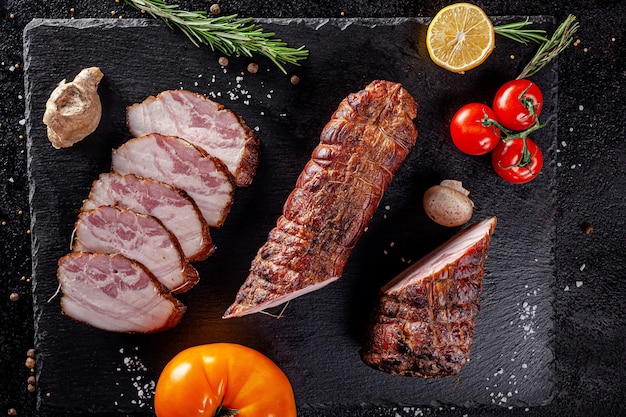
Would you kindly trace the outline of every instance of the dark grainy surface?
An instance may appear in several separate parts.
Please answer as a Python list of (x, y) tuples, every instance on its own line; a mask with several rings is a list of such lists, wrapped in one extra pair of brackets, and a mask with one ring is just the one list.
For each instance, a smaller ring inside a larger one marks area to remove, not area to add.
[[(567, 6), (555, 0), (541, 1), (530, 0), (523, 2), (502, 1), (478, 2), (491, 15), (554, 15), (559, 22), (570, 12), (578, 16), (582, 26), (578, 36), (580, 44), (569, 49), (559, 61), (557, 182), (555, 321), (556, 393), (553, 403), (544, 407), (508, 410), (502, 407), (473, 409), (437, 407), (425, 409), (333, 410), (334, 415), (360, 416), (371, 415), (469, 415), (504, 415), (553, 416), (621, 415), (626, 405), (626, 227), (622, 214), (626, 208), (626, 189), (623, 105), (625, 66), (624, 29), (626, 21), (626, 7), (623, 1), (572, 1)], [(141, 17), (140, 13), (117, 1), (47, 1), (16, 0), (3, 2), (0, 14), (0, 153), (0, 240), (2, 247), (0, 269), (0, 413), (34, 415), (34, 395), (28, 391), (27, 380), (31, 373), (25, 365), (28, 349), (33, 346), (30, 273), (31, 269), (24, 127), (22, 30), (32, 18)], [(431, 16), (451, 1), (415, 2), (397, 0), (381, 4), (364, 1), (298, 1), (281, 3), (252, 1), (221, 1), (222, 12), (259, 17), (354, 17)], [(208, 8), (210, 2), (184, 1), (183, 6), (191, 8)], [(583, 231), (588, 224), (594, 229), (589, 235)], [(319, 416), (332, 414), (319, 410)]]

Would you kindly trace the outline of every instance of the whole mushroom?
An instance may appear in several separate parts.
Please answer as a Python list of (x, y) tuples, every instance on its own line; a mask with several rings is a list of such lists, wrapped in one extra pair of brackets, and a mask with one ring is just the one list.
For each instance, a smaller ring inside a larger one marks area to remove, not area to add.
[(100, 98), (98, 94), (97, 89), (103, 74), (98, 67), (90, 67), (82, 70), (71, 83), (67, 83), (63, 79), (51, 94), (46, 104), (46, 109), (42, 120), (47, 127), (48, 139), (56, 149), (69, 147), (80, 141), (95, 131), (100, 121), (102, 110)]
[(469, 191), (462, 187), (462, 182), (455, 180), (444, 180), (439, 184), (428, 189), (425, 193), (423, 199), (423, 205), (427, 216), (437, 223), (443, 226), (452, 227), (460, 226), (468, 222), (472, 218), (474, 205), (471, 199), (468, 197)]

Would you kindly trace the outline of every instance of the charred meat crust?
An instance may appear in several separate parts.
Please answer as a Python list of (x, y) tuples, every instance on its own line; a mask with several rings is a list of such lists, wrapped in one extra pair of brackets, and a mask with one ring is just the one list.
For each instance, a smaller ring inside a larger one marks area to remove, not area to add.
[[(484, 272), (484, 264), (495, 224), (495, 217), (485, 235), (457, 258), (430, 275), (409, 280), (399, 288), (388, 285), (382, 289), (372, 315), (367, 335), (360, 353), (363, 361), (371, 367), (394, 375), (438, 378), (457, 374), (469, 359), (475, 324), (480, 307), (480, 297)], [(459, 238), (468, 232), (469, 228), (452, 238)]]
[(417, 103), (400, 84), (377, 79), (364, 89), (345, 98), (321, 133), (320, 142), (297, 180), (296, 186), (288, 198), (276, 226), (269, 234), (267, 242), (261, 247), (252, 263), (249, 275), (237, 294), (235, 301), (224, 314), (225, 318), (249, 314), (275, 305), (323, 286), (341, 276), (348, 257), (370, 221), (387, 186), (416, 142), (417, 130), (413, 121), (417, 113)]

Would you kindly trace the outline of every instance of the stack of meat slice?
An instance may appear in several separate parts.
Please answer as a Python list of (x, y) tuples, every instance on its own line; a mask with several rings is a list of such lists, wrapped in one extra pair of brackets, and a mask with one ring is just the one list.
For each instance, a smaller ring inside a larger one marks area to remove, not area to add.
[(57, 274), (63, 295), (61, 301), (63, 314), (97, 328), (110, 331), (150, 333), (170, 328), (178, 323), (186, 308), (171, 294), (187, 291), (199, 281), (199, 274), (190, 262), (205, 260), (214, 250), (209, 227), (221, 227), (230, 211), (236, 187), (250, 185), (256, 171), (260, 146), (258, 138), (239, 116), (198, 94), (182, 90), (164, 92), (127, 108), (127, 125), (135, 137), (112, 152), (112, 172), (104, 173), (93, 183), (89, 198), (85, 200), (76, 225), (72, 253), (60, 258)]

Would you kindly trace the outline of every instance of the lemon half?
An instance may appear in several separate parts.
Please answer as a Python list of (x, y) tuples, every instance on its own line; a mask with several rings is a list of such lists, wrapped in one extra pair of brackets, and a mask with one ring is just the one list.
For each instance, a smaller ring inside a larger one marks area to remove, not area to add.
[(456, 3), (441, 9), (434, 17), (428, 26), (426, 40), (427, 49), (432, 60), (438, 65), (452, 72), (461, 73), (476, 67), (486, 60), (493, 50), (495, 41), (495, 33), (492, 21), (480, 7), (467, 3)]

